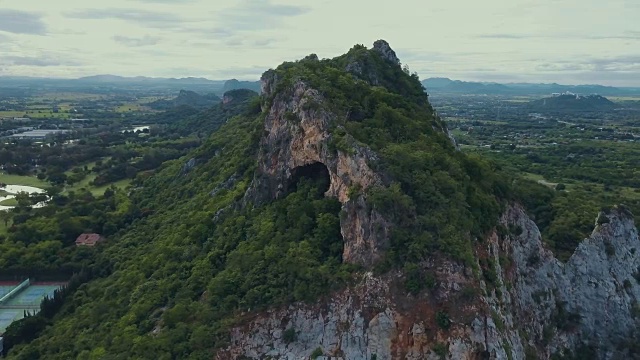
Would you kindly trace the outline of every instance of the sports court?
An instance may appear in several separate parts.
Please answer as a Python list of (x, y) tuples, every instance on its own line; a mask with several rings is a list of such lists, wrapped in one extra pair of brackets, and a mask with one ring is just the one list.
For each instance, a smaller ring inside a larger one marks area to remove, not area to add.
[(12, 322), (23, 318), (25, 312), (33, 314), (39, 312), (41, 301), (46, 297), (53, 297), (55, 290), (60, 288), (66, 283), (58, 282), (50, 282), (46, 283), (40, 282), (31, 282), (30, 280), (12, 283), (0, 282), (0, 336)]

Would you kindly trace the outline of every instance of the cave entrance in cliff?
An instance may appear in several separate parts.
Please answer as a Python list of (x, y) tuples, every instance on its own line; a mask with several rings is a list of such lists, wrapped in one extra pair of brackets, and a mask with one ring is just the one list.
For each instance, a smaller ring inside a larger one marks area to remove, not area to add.
[(330, 187), (330, 174), (328, 168), (323, 163), (317, 162), (306, 165), (297, 167), (291, 170), (291, 175), (287, 184), (287, 192), (293, 192), (297, 190), (300, 183), (303, 179), (308, 182), (312, 182), (313, 186), (317, 187), (322, 194), (326, 193)]

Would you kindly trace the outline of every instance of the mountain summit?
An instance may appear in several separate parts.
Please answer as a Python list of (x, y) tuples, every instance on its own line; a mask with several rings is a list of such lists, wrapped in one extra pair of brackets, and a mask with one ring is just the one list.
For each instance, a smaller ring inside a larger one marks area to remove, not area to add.
[(623, 346), (633, 336), (640, 286), (634, 278), (640, 263), (640, 242), (631, 214), (623, 206), (600, 213), (592, 236), (580, 245), (571, 259), (564, 265), (542, 246), (539, 229), (519, 204), (515, 182), (496, 165), (480, 157), (458, 151), (443, 122), (434, 111), (417, 76), (406, 72), (389, 44), (380, 40), (371, 49), (359, 44), (340, 57), (320, 60), (314, 53), (296, 62), (287, 62), (262, 74), (260, 98), (248, 97), (244, 110), (220, 127), (204, 144), (182, 159), (166, 163), (131, 193), (132, 206), (148, 210), (128, 228), (120, 230), (104, 247), (92, 272), (94, 279), (80, 287), (38, 339), (11, 352), (13, 358), (273, 359), (328, 358), (357, 359), (548, 359), (553, 356), (602, 357), (616, 351), (623, 359), (629, 350)]

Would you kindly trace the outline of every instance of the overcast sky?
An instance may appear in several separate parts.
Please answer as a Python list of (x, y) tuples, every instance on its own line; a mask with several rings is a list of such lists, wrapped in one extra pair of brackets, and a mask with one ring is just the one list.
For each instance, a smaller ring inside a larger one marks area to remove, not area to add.
[(506, 82), (525, 81), (568, 83), (596, 83), (621, 86), (640, 86), (640, 0), (393, 0), (224, 0), (0, 0), (0, 75), (17, 75), (65, 77), (105, 74), (174, 77), (198, 76), (214, 79), (257, 79), (262, 72), (287, 60), (294, 60), (316, 52), (320, 58), (338, 56), (357, 43), (369, 46), (377, 39), (387, 39), (403, 62), (423, 78), (439, 76), (457, 79)]

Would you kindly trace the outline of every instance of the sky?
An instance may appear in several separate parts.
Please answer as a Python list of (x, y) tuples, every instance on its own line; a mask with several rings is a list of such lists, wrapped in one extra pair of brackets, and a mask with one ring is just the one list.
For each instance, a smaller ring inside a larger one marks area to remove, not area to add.
[(375, 1), (369, 0), (108, 0), (0, 0), (0, 75), (39, 76), (69, 78), (101, 74), (128, 76), (232, 78), (256, 81), (265, 70), (313, 53), (322, 58), (330, 58), (344, 53), (356, 43), (370, 47), (376, 39), (386, 39), (402, 61), (423, 78), (442, 77), (472, 81), (521, 82), (555, 82), (565, 84), (601, 84), (615, 86), (640, 86), (640, 0), (446, 0), (436, 1), (414, 0)]

